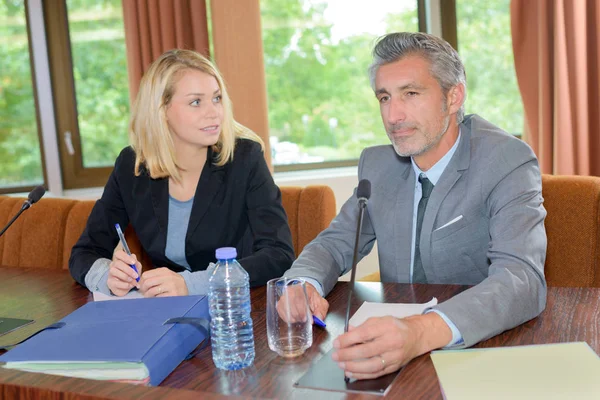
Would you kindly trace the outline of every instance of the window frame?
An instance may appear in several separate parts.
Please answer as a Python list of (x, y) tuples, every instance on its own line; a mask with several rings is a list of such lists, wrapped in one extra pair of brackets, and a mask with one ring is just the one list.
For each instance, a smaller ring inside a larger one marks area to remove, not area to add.
[[(85, 167), (83, 163), (83, 153), (79, 125), (72, 56), (72, 50), (69, 29), (68, 13), (66, 0), (56, 0), (50, 1), (42, 0), (46, 33), (50, 72), (53, 102), (55, 111), (55, 120), (62, 179), (64, 189), (76, 189), (94, 187), (104, 187), (113, 168), (112, 166), (100, 167)], [(70, 134), (73, 153), (71, 154), (66, 138)]]
[(458, 29), (456, 15), (456, 0), (444, 0), (440, 2), (440, 14), (442, 26), (441, 27), (442, 33), (441, 37), (445, 40), (458, 52)]

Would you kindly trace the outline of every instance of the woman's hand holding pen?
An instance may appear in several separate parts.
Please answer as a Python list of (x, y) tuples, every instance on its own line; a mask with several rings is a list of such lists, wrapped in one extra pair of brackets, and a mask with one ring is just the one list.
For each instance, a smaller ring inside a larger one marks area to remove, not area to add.
[(146, 297), (184, 296), (188, 294), (188, 289), (184, 279), (181, 275), (168, 269), (163, 267), (150, 270), (144, 273), (139, 283), (140, 284), (139, 291)]
[(107, 284), (112, 293), (117, 296), (125, 296), (131, 289), (135, 287), (139, 289), (141, 282), (136, 282), (138, 275), (130, 265), (135, 264), (138, 271), (141, 273), (142, 269), (141, 263), (136, 258), (135, 254), (129, 255), (121, 248), (117, 248), (113, 254), (113, 258), (109, 268)]

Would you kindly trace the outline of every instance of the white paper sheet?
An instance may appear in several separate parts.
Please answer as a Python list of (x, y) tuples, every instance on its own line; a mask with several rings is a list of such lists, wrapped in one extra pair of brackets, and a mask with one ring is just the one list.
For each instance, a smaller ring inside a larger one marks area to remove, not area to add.
[(143, 298), (143, 295), (138, 291), (131, 291), (124, 296), (121, 296), (123, 297), (107, 295), (100, 292), (93, 292), (93, 297), (94, 301), (120, 300), (130, 299)]
[(371, 317), (375, 317), (392, 316), (398, 318), (403, 318), (408, 316), (421, 314), (427, 308), (428, 308), (438, 304), (437, 298), (433, 297), (429, 302), (423, 304), (387, 303), (364, 302), (354, 315), (350, 319), (349, 324), (353, 326), (357, 326), (361, 324)]

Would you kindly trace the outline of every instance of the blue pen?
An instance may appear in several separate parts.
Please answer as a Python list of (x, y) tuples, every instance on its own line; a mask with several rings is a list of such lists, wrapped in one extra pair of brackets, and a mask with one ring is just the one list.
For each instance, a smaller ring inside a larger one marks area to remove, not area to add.
[(322, 320), (317, 317), (313, 315), (313, 321), (315, 325), (319, 327), (324, 328), (326, 327), (326, 325)]
[[(115, 226), (117, 233), (126, 253), (131, 256), (132, 255), (126, 241), (123, 233), (121, 229), (119, 224), (117, 223)], [(136, 279), (137, 283), (140, 280), (139, 273), (135, 265), (136, 264), (130, 264), (131, 268), (139, 275)]]

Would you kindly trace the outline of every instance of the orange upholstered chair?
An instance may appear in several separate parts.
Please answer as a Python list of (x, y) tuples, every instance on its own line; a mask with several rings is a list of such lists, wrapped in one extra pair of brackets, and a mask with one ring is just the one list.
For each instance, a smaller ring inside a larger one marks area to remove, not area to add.
[(545, 223), (548, 240), (548, 248), (545, 269), (546, 278), (549, 286), (585, 287), (600, 287), (600, 251), (599, 247), (600, 211), (600, 178), (584, 176), (564, 176), (542, 175), (542, 191), (544, 198), (544, 205), (548, 213)]
[(323, 230), (328, 227), (331, 221), (336, 214), (336, 205), (334, 193), (330, 187), (323, 185), (313, 185), (305, 187), (281, 187), (282, 197), (282, 203), (286, 211), (292, 235), (293, 244), (296, 256), (298, 256), (306, 245), (311, 241)]
[[(7, 266), (32, 267), (55, 269), (61, 268), (62, 264), (66, 222), (70, 212), (77, 202), (76, 200), (47, 198), (41, 200), (20, 216), (5, 233), (0, 239), (0, 265)], [(0, 210), (0, 225), (5, 225), (19, 210), (25, 199), (19, 198), (4, 198), (0, 205), (8, 205)]]
[[(545, 222), (548, 244), (545, 271), (548, 286), (579, 287), (600, 287), (600, 250), (599, 246), (600, 234), (600, 178), (585, 176), (566, 176), (542, 175), (542, 192), (547, 215)], [(363, 277), (361, 281), (380, 281), (380, 276), (379, 272)]]
[[(83, 231), (90, 213), (95, 203), (93, 200), (83, 201), (69, 199), (43, 198), (30, 209), (24, 212), (0, 238), (0, 266), (33, 267), (55, 269), (68, 269), (68, 262), (72, 248)], [(281, 187), (283, 205), (286, 210), (291, 228), (294, 248), (297, 254), (322, 230), (329, 225), (336, 212), (334, 193), (328, 186), (309, 186), (304, 188), (296, 187)], [(19, 210), (25, 199), (5, 196), (0, 196), (0, 227), (4, 226)], [(149, 258), (142, 250), (141, 245), (130, 225), (124, 233), (132, 252), (139, 256), (143, 265), (151, 265)]]

